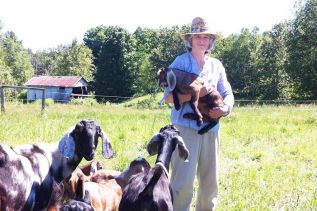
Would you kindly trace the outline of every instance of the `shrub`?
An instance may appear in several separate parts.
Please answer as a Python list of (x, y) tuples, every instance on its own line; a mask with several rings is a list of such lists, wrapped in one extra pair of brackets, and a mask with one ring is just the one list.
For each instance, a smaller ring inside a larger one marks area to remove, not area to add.
[(72, 100), (71, 98), (70, 104), (79, 105), (88, 105), (92, 106), (97, 104), (99, 103), (95, 100), (97, 99), (91, 98), (73, 98)]

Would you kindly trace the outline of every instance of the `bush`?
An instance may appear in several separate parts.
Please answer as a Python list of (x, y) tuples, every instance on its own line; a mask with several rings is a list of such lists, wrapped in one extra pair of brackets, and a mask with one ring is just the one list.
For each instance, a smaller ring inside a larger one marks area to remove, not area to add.
[(97, 99), (91, 98), (73, 98), (72, 100), (71, 98), (70, 104), (79, 105), (88, 105), (92, 106), (97, 104), (99, 103), (95, 100)]
[[(48, 99), (45, 99), (45, 106), (47, 107), (51, 105), (54, 105), (55, 101), (54, 103), (54, 99), (50, 98), (46, 98)], [(34, 101), (35, 104), (42, 104), (42, 99), (37, 99), (39, 100)]]

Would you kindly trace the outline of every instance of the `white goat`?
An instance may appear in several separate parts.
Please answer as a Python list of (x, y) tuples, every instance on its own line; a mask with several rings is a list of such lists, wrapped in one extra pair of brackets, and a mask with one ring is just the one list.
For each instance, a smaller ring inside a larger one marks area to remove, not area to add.
[(113, 153), (110, 141), (97, 122), (93, 120), (82, 120), (69, 130), (59, 142), (53, 143), (47, 143), (29, 144), (13, 147), (6, 145), (0, 145), (0, 210), (45, 210), (51, 196), (53, 180), (59, 183), (63, 180), (70, 176), (73, 171), (84, 158), (90, 162), (94, 157), (98, 142), (100, 136), (103, 142), (102, 147), (103, 154), (105, 158), (113, 158)]

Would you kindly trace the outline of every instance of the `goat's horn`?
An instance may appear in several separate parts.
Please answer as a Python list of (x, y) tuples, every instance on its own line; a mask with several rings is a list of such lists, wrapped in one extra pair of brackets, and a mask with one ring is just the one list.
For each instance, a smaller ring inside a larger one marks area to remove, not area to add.
[(185, 145), (185, 144), (181, 136), (177, 136), (176, 138), (178, 146), (179, 156), (185, 160), (185, 161), (189, 161), (187, 159), (189, 155), (189, 152)]
[(102, 141), (102, 150), (103, 156), (107, 159), (113, 158), (113, 153), (112, 146), (108, 137), (102, 129), (100, 134)]

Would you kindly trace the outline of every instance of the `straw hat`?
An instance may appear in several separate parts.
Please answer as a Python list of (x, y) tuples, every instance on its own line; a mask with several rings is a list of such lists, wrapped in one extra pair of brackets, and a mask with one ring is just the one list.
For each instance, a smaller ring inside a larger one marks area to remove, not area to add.
[(203, 18), (199, 17), (195, 17), (192, 21), (191, 28), (190, 27), (190, 32), (184, 34), (183, 37), (185, 39), (187, 39), (191, 36), (189, 35), (202, 34), (208, 34), (214, 36), (216, 39), (217, 35), (218, 34), (213, 31), (211, 31), (208, 25), (208, 24)]
[(192, 21), (190, 32), (186, 33), (182, 35), (181, 36), (184, 41), (185, 46), (190, 52), (192, 47), (191, 39), (193, 35), (198, 34), (206, 34), (211, 36), (210, 42), (208, 47), (207, 51), (213, 50), (215, 45), (216, 40), (218, 37), (217, 33), (213, 31), (211, 31), (208, 25), (208, 24), (203, 18), (199, 17), (195, 17)]

